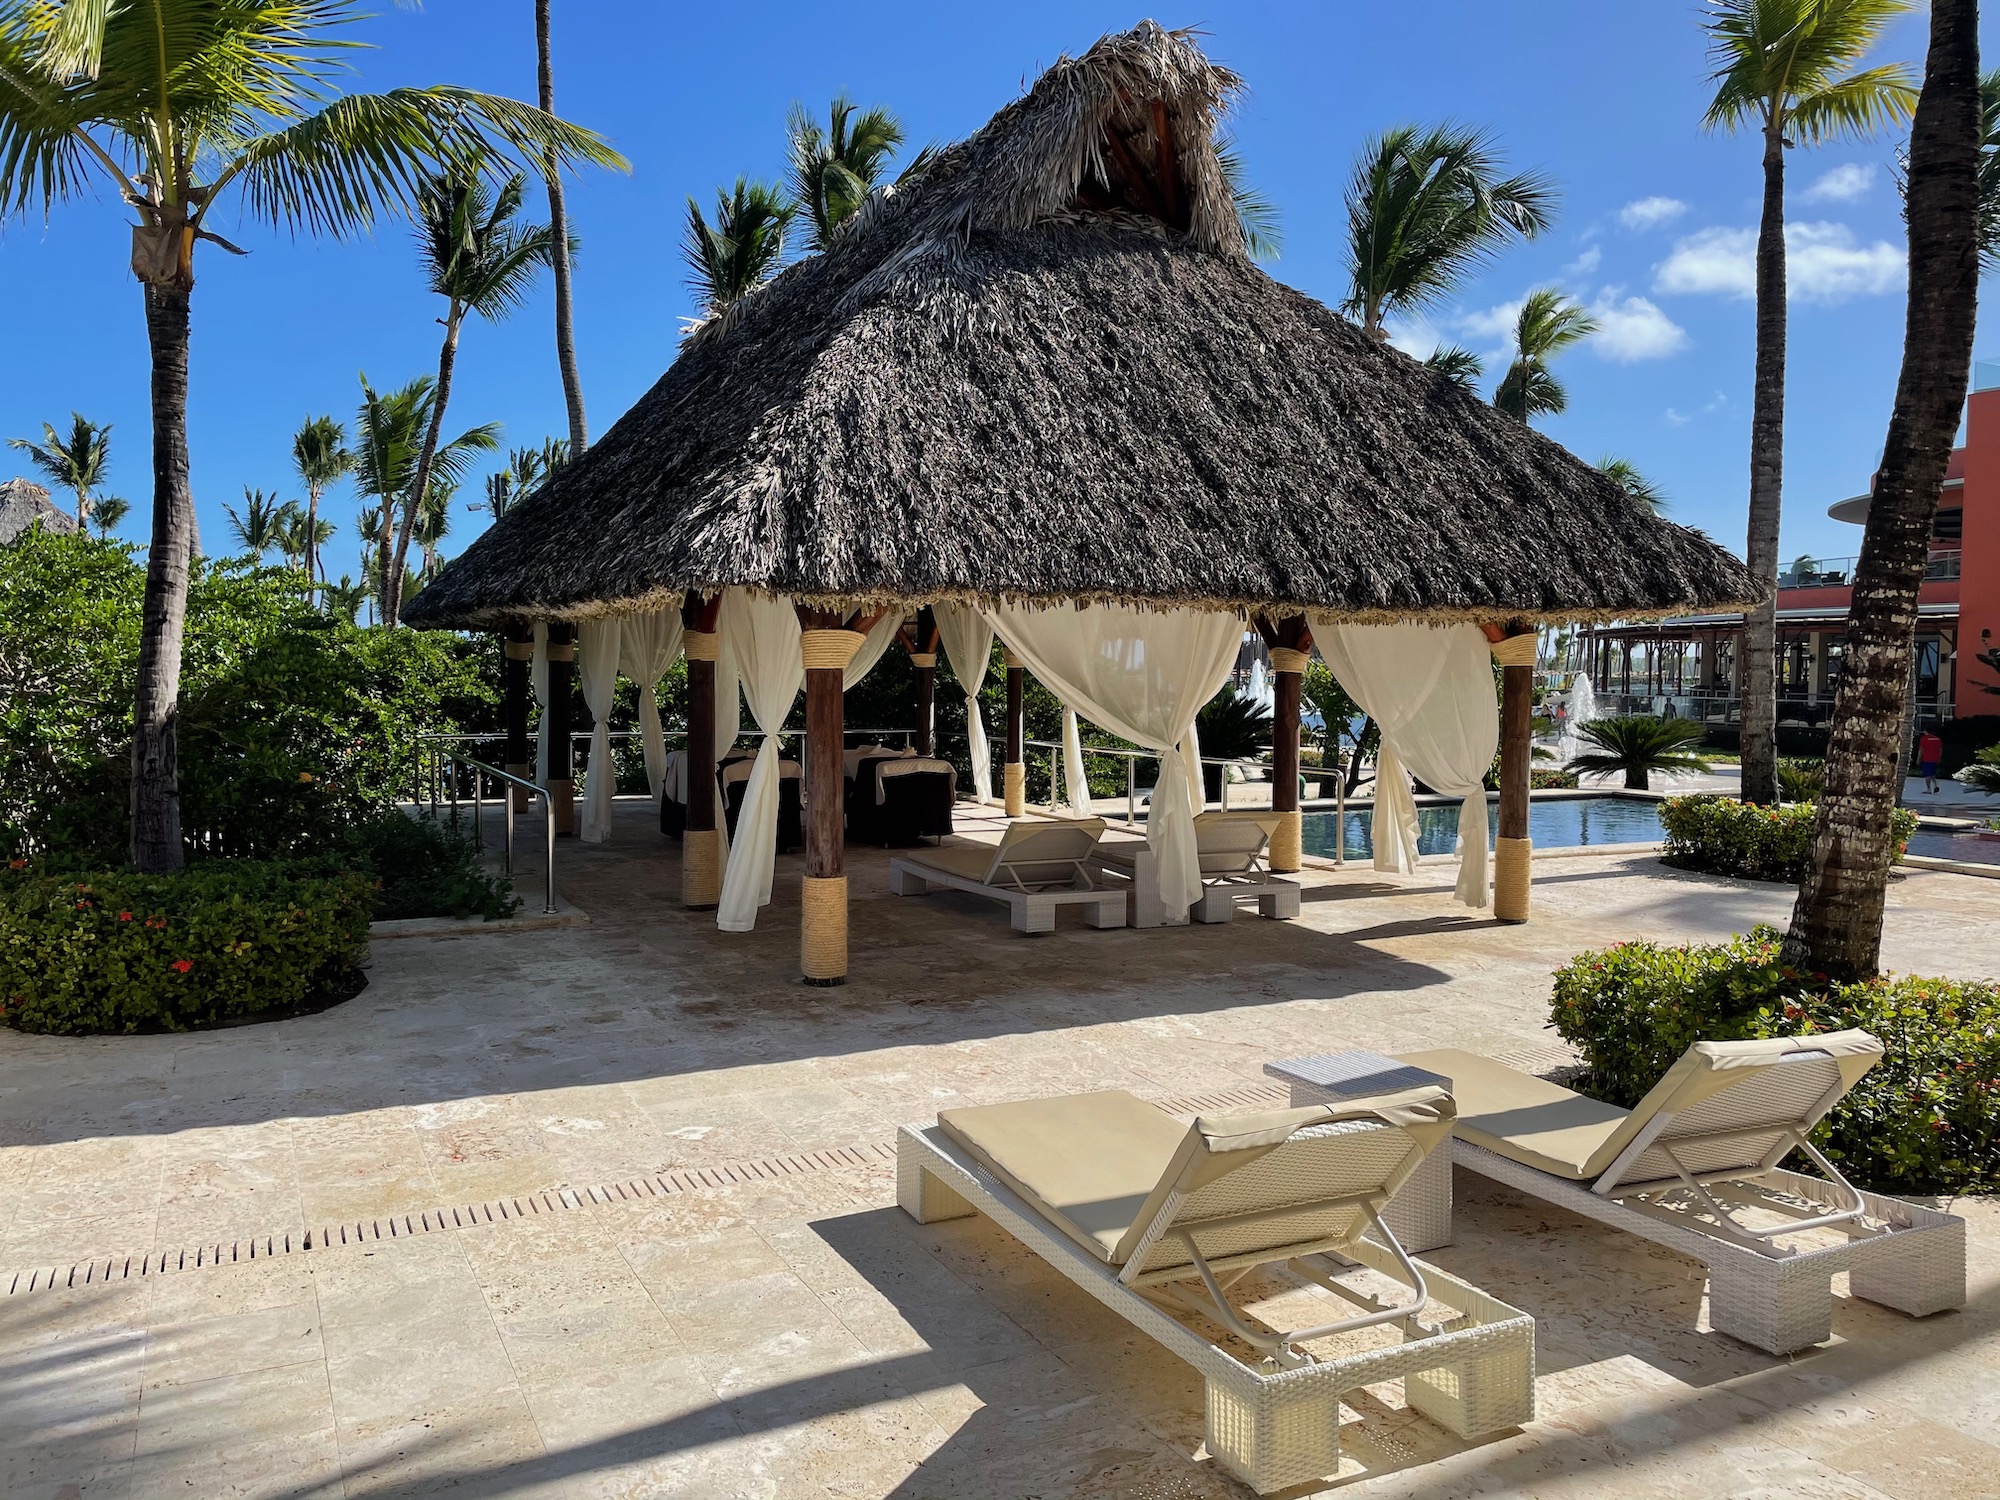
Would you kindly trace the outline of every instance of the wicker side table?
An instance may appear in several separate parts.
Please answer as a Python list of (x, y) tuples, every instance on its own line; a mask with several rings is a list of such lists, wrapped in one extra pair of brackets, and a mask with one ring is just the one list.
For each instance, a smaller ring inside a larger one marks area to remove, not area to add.
[[(1452, 1087), (1450, 1079), (1367, 1050), (1351, 1050), (1266, 1063), (1263, 1072), (1290, 1085), (1292, 1105), (1337, 1104), (1423, 1086)], [(1452, 1242), (1452, 1169), (1450, 1145), (1447, 1141), (1426, 1158), (1386, 1207), (1381, 1218), (1409, 1253), (1417, 1254)]]

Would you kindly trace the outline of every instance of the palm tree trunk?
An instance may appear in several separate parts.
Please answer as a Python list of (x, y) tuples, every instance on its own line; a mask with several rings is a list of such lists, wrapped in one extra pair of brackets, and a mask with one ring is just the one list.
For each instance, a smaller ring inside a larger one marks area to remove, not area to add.
[(1741, 799), (1767, 805), (1776, 802), (1776, 589), (1780, 538), (1787, 328), (1783, 121), (1773, 118), (1765, 128), (1763, 208), (1756, 258), (1756, 342), (1746, 558), (1751, 575), (1766, 592), (1766, 599), (1747, 613), (1744, 629), (1741, 698)]
[(440, 435), (450, 396), (458, 339), (464, 313), (463, 307), (454, 302), (448, 314), (431, 414), (409, 492), (404, 498), (400, 521), (396, 523), (395, 545), (383, 586), (385, 625), (398, 626), (407, 553), (416, 520), (426, 494), (440, 439)]
[(1893, 817), (1901, 786), (1895, 782), (1919, 596), (1935, 516), (1970, 374), (1978, 286), (1977, 173), (1981, 134), (1976, 0), (1934, 0), (1925, 80), (1913, 123), (1908, 170), (1909, 287), (1904, 359), (1880, 469), (1875, 479), (1853, 591), (1845, 660), (1836, 700), (1812, 861), (1798, 898), (1784, 949), (1788, 963), (1845, 981), (1877, 973), (1888, 869), (1893, 853)]
[(320, 498), (320, 488), (315, 485), (308, 487), (308, 504), (304, 562), (309, 596), (316, 581), (323, 581), (319, 572), (317, 537), (317, 511)]
[[(544, 156), (544, 177), (549, 206), (555, 310), (555, 334), (559, 367), (567, 405), (571, 458), (582, 456), (588, 443), (582, 390), (574, 346), (569, 245), (564, 197), (558, 160), (552, 150)], [(553, 116), (554, 106), (550, 30), (550, 0), (535, 0), (538, 65), (538, 105), (543, 112)]]
[(189, 292), (184, 288), (143, 283), (150, 350), (154, 489), (152, 533), (142, 611), (142, 630), (135, 693), (135, 730), (131, 761), (130, 856), (142, 873), (169, 873), (183, 868), (184, 856), (178, 789), (176, 719), (192, 538), (192, 502), (189, 488), (186, 423)]

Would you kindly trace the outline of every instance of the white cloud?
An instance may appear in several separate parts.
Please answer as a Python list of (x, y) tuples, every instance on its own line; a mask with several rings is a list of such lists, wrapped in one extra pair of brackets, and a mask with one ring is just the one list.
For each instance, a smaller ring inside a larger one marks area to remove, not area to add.
[(1597, 271), (1602, 262), (1602, 251), (1600, 246), (1590, 244), (1575, 259), (1563, 267), (1562, 274), (1566, 276), (1577, 277), (1589, 276)]
[(1436, 328), (1423, 319), (1402, 320), (1390, 319), (1386, 324), (1389, 345), (1417, 359), (1427, 359), (1444, 341)]
[[(1786, 229), (1788, 301), (1838, 303), (1854, 296), (1879, 295), (1896, 290), (1906, 274), (1904, 251), (1883, 240), (1864, 246), (1845, 225), (1824, 222), (1790, 224)], [(1720, 228), (1704, 229), (1677, 242), (1667, 259), (1656, 268), (1654, 290), (1672, 294), (1717, 294), (1748, 299), (1755, 295), (1756, 230)]]
[(1668, 258), (1656, 268), (1654, 290), (1665, 293), (1755, 296), (1754, 260), (1757, 232), (1751, 229), (1708, 228), (1678, 240)]
[(1669, 426), (1677, 427), (1686, 425), (1694, 419), (1669, 406), (1663, 414), (1663, 418)]
[(1687, 333), (1650, 300), (1638, 296), (1620, 297), (1622, 287), (1605, 287), (1589, 310), (1600, 326), (1589, 344), (1601, 357), (1623, 364), (1667, 357), (1686, 349), (1690, 342)]
[(1474, 340), (1486, 340), (1503, 347), (1511, 342), (1516, 324), (1525, 299), (1515, 299), (1486, 309), (1477, 309), (1458, 313), (1451, 321), (1453, 329)]
[(1856, 295), (1882, 295), (1902, 287), (1906, 273), (1905, 251), (1883, 240), (1867, 246), (1858, 245), (1852, 231), (1842, 224), (1794, 224), (1787, 227), (1788, 296), (1795, 300), (1835, 303)]
[(1676, 220), (1687, 211), (1688, 205), (1680, 200), (1664, 196), (1654, 195), (1628, 203), (1619, 212), (1620, 223), (1627, 229), (1636, 230), (1652, 229)]
[(1806, 192), (1805, 197), (1813, 201), (1853, 201), (1865, 195), (1872, 188), (1877, 170), (1872, 164), (1848, 163), (1833, 168), (1816, 180)]

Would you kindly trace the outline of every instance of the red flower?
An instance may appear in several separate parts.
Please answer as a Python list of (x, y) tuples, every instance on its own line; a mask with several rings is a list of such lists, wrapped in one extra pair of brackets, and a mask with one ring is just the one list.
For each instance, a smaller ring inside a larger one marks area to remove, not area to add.
[(129, 911), (121, 911), (118, 915), (118, 919), (122, 922), (128, 922), (133, 920), (133, 914)]
[(170, 967), (177, 973), (185, 974), (192, 970), (193, 964), (191, 960), (185, 959), (174, 960)]

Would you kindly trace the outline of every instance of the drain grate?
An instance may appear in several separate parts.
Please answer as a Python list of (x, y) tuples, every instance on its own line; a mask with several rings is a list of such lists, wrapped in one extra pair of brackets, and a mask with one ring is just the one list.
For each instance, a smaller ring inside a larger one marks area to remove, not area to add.
[[(142, 1253), (101, 1255), (72, 1263), (0, 1271), (0, 1296), (117, 1285), (152, 1277), (364, 1243), (384, 1242), (710, 1189), (721, 1189), (809, 1174), (894, 1163), (895, 1144), (890, 1140), (667, 1171), (597, 1187), (553, 1189), (483, 1202), (331, 1224), (307, 1231), (260, 1234)], [(1169, 1114), (1189, 1116), (1224, 1109), (1265, 1107), (1288, 1097), (1284, 1086), (1248, 1083), (1228, 1090), (1156, 1101)]]

